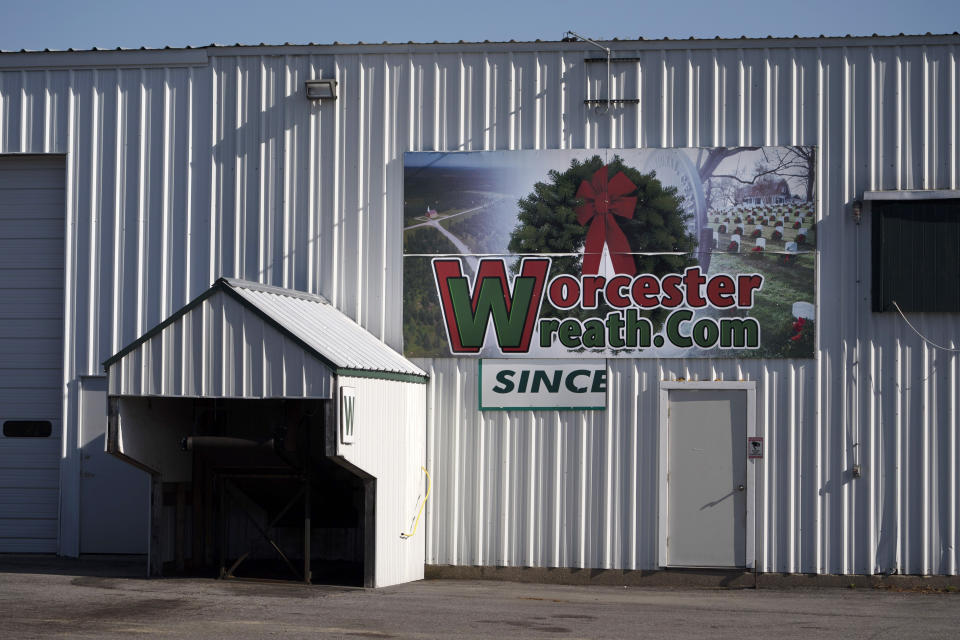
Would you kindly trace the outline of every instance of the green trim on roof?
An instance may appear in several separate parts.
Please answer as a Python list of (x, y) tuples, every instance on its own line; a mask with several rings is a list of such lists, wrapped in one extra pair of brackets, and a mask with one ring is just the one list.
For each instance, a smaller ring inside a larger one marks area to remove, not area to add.
[(429, 383), (429, 377), (412, 374), (391, 372), (387, 371), (346, 368), (334, 369), (335, 374), (339, 376), (363, 378), (369, 378), (423, 384)]
[(152, 328), (102, 363), (105, 371), (110, 366), (118, 361), (128, 354), (133, 351), (152, 338), (159, 334), (166, 328), (187, 313), (191, 311), (212, 295), (222, 288), (229, 288), (221, 279), (214, 283), (211, 287), (188, 303), (169, 317)]

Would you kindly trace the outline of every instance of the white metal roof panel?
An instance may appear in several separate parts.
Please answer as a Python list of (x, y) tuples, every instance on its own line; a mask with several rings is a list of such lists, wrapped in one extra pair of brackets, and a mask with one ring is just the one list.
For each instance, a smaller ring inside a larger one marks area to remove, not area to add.
[(320, 296), (233, 279), (221, 279), (223, 283), (250, 304), (274, 321), (284, 330), (301, 341), (337, 372), (361, 376), (363, 372), (386, 373), (427, 378), (425, 372), (392, 349)]
[(241, 280), (221, 278), (212, 287), (104, 362), (110, 379), (110, 393), (117, 395), (137, 395), (242, 397), (330, 397), (331, 375), (347, 375), (425, 383), (428, 375), (319, 296)]

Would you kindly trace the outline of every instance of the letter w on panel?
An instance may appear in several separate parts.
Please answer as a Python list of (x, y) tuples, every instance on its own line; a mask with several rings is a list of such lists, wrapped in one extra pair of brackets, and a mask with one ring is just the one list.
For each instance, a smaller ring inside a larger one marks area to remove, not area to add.
[(519, 275), (514, 279), (512, 289), (508, 281), (506, 262), (502, 259), (482, 259), (479, 263), (477, 276), (471, 288), (463, 273), (461, 259), (437, 258), (433, 260), (433, 270), (451, 351), (455, 353), (478, 353), (483, 346), (489, 322), (492, 318), (498, 346), (503, 353), (528, 353), (535, 322), (541, 305), (550, 264), (549, 258), (526, 258), (522, 260)]

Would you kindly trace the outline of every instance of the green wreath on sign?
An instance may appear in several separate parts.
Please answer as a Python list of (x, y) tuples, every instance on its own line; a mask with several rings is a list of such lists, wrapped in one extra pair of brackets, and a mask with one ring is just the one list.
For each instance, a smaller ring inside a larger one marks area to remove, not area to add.
[[(618, 256), (620, 265), (632, 263), (634, 274), (649, 274), (662, 277), (670, 273), (682, 273), (687, 267), (697, 264), (695, 256), (697, 241), (688, 226), (690, 217), (682, 207), (683, 198), (674, 187), (664, 187), (653, 172), (646, 174), (624, 164), (620, 156), (615, 155), (603, 175), (604, 161), (598, 154), (585, 161), (572, 160), (569, 169), (563, 172), (550, 170), (547, 181), (536, 183), (532, 192), (519, 201), (518, 225), (513, 230), (508, 247), (514, 254), (572, 254), (552, 257), (551, 276), (564, 273), (578, 277), (584, 274), (584, 249), (588, 242), (591, 221), (585, 221), (585, 206), (590, 204), (584, 194), (593, 195), (596, 189), (581, 184), (603, 187), (609, 178), (611, 207), (621, 205), (615, 215), (606, 217), (607, 246), (610, 251), (611, 219), (625, 238), (629, 253)], [(667, 314), (663, 309), (642, 313), (653, 322), (655, 330), (659, 330)], [(563, 311), (564, 316), (601, 315), (600, 310), (581, 311)], [(634, 201), (632, 211), (623, 211), (623, 201)], [(638, 255), (657, 252), (675, 252), (675, 254)], [(623, 180), (620, 174), (630, 181), (629, 187)]]

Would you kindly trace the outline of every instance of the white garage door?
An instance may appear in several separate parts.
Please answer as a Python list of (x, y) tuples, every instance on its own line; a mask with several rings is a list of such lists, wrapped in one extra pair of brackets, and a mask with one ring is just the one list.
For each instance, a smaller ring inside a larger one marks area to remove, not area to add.
[(61, 440), (62, 343), (64, 294), (64, 163), (61, 157), (0, 156), (0, 423), (4, 432), (0, 440), (0, 552), (57, 552), (59, 475)]

